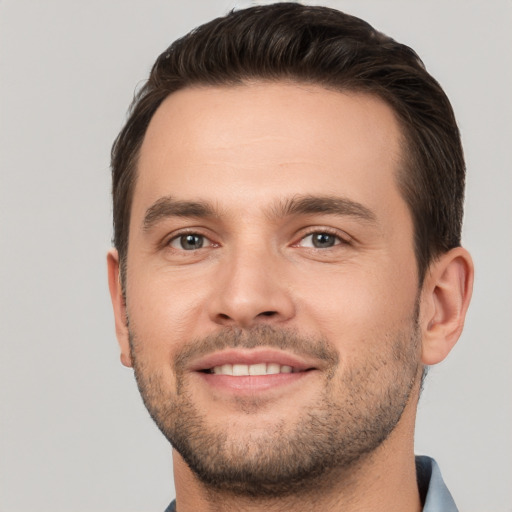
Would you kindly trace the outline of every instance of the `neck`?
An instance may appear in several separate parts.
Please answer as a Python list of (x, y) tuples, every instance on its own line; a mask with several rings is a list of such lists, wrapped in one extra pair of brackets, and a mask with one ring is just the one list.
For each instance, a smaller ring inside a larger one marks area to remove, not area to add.
[(316, 510), (322, 510), (326, 512), (359, 512), (363, 511), (396, 512), (420, 512), (422, 508), (417, 485), (413, 445), (414, 412), (406, 411), (395, 429), (379, 448), (349, 469), (334, 470), (320, 481), (316, 482), (302, 493), (270, 498), (249, 497), (220, 492), (207, 488), (198, 479), (178, 453), (174, 452), (174, 470), (178, 512), (191, 512), (196, 511), (221, 512), (235, 510), (242, 512), (248, 512), (294, 510), (298, 512)]

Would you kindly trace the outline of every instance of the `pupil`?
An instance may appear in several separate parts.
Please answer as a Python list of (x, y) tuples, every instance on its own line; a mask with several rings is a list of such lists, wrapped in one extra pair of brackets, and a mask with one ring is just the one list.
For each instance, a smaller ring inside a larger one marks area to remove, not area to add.
[(334, 237), (331, 235), (327, 233), (318, 233), (313, 236), (313, 245), (318, 248), (332, 247), (334, 244)]
[(203, 237), (202, 237), (198, 235), (194, 235), (190, 234), (192, 235), (185, 235), (181, 237), (181, 244), (184, 250), (200, 249), (203, 245)]

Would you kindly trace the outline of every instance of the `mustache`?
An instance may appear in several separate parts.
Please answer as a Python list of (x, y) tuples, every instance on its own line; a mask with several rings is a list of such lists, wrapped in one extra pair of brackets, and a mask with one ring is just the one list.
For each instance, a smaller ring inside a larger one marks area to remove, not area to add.
[(186, 344), (175, 357), (174, 364), (174, 370), (179, 374), (195, 359), (217, 351), (235, 348), (252, 349), (262, 347), (278, 349), (291, 352), (299, 356), (314, 358), (324, 361), (330, 368), (339, 365), (339, 354), (324, 338), (311, 336), (304, 336), (293, 330), (278, 328), (266, 325), (260, 325), (246, 329), (231, 327), (216, 332), (201, 338), (197, 338)]

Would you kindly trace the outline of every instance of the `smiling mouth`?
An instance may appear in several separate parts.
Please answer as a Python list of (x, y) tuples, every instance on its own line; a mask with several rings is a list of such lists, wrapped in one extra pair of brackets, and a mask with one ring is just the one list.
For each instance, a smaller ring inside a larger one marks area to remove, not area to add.
[(225, 364), (212, 367), (208, 369), (202, 370), (203, 373), (219, 375), (226, 375), (238, 377), (251, 376), (261, 376), (282, 374), (299, 373), (313, 370), (313, 368), (305, 368), (307, 369), (296, 368), (289, 365), (283, 365), (276, 363), (264, 363), (248, 364)]

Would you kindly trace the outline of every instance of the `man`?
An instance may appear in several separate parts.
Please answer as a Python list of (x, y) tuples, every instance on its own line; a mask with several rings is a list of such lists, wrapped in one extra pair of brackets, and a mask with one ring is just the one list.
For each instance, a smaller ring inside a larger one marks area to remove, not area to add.
[(115, 142), (112, 153), (115, 248), (108, 255), (109, 281), (123, 365), (133, 367), (141, 395), (154, 421), (173, 446), (176, 499), (167, 509), (182, 512), (204, 510), (453, 511), (455, 506), (433, 459), (413, 456), (415, 414), (425, 369), (445, 358), (460, 336), (472, 289), (473, 271), (470, 255), (460, 245), (464, 183), (464, 164), (458, 131), (449, 101), (414, 53), (358, 19), (327, 8), (276, 4), (238, 11), (204, 25), (173, 44), (156, 61), (149, 80), (136, 97), (128, 121)]

